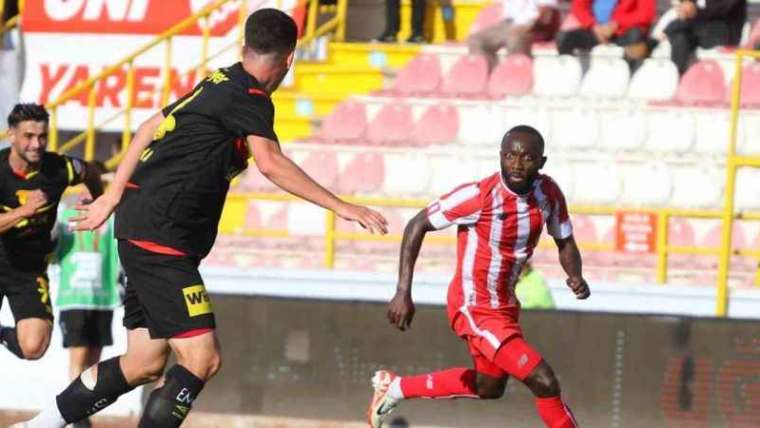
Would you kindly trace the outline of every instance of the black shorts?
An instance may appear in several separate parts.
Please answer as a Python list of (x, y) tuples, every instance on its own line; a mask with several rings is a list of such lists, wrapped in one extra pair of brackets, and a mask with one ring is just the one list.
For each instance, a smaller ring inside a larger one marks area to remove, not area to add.
[(109, 310), (86, 310), (74, 309), (60, 311), (59, 322), (62, 332), (64, 348), (75, 347), (96, 347), (100, 348), (112, 345), (113, 343), (111, 326), (113, 317), (113, 311)]
[(215, 320), (212, 305), (198, 270), (199, 259), (188, 256), (172, 256), (150, 252), (134, 245), (125, 240), (119, 240), (118, 249), (119, 255), (127, 280), (124, 302), (124, 325), (127, 329), (148, 328), (151, 338), (171, 338), (195, 329), (215, 329)]
[(7, 297), (16, 322), (29, 318), (38, 318), (53, 321), (53, 314), (50, 299), (48, 275), (44, 272), (26, 272), (13, 268), (5, 260), (0, 260), (0, 308), (2, 305), (3, 297)]

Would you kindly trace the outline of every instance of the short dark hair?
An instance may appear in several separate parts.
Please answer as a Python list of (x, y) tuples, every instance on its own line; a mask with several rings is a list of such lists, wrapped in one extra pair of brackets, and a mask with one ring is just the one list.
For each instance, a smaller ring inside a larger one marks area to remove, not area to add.
[(510, 129), (504, 136), (502, 140), (502, 147), (507, 140), (508, 136), (513, 133), (519, 133), (529, 135), (535, 138), (537, 143), (539, 144), (542, 152), (543, 152), (545, 144), (544, 139), (540, 132), (534, 128), (528, 125), (517, 125)]
[(250, 15), (247, 19), (245, 27), (245, 45), (257, 53), (262, 54), (276, 53), (281, 55), (288, 54), (294, 50), (297, 42), (297, 27), (295, 21), (287, 14), (277, 9), (268, 8), (258, 10)]
[(32, 103), (21, 103), (15, 105), (8, 116), (7, 121), (9, 129), (17, 126), (20, 122), (25, 121), (49, 122), (49, 114), (43, 105)]

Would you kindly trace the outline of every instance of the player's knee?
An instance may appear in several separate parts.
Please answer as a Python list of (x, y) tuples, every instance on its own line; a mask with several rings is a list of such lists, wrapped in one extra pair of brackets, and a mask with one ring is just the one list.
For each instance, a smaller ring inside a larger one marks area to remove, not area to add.
[(178, 363), (188, 369), (189, 371), (202, 380), (207, 381), (215, 375), (220, 370), (222, 363), (222, 358), (220, 353), (217, 349), (211, 348), (213, 349), (199, 349), (198, 351), (187, 354), (178, 359)]
[(143, 384), (157, 381), (162, 376), (166, 363), (166, 358), (141, 359), (131, 358), (128, 356), (123, 362), (123, 369), (128, 379), (136, 384)]
[(537, 397), (552, 397), (559, 396), (561, 392), (559, 382), (550, 366), (542, 362), (525, 381), (526, 384)]
[(19, 339), (19, 345), (23, 353), (25, 359), (30, 360), (38, 360), (44, 355), (48, 347), (49, 341), (44, 337), (28, 337)]
[(498, 399), (502, 397), (504, 392), (504, 388), (497, 385), (478, 385), (477, 394), (480, 399)]

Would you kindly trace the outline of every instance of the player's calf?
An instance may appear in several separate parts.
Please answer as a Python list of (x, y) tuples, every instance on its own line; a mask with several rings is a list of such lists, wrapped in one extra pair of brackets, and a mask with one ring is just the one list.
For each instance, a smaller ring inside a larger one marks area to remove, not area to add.
[(144, 410), (143, 415), (137, 428), (174, 428), (179, 427), (187, 416), (195, 399), (204, 387), (205, 382), (181, 365), (175, 365), (166, 373), (164, 385), (152, 392)]

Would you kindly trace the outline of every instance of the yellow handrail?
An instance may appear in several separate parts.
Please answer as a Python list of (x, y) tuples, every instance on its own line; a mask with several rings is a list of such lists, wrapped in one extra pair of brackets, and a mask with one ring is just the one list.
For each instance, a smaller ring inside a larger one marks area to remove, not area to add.
[[(736, 51), (734, 76), (732, 89), (731, 104), (730, 133), (726, 161), (726, 181), (723, 211), (721, 216), (723, 225), (721, 236), (721, 243), (718, 269), (716, 315), (722, 317), (727, 316), (729, 303), (728, 288), (728, 275), (730, 267), (730, 257), (731, 253), (733, 222), (735, 216), (734, 208), (736, 172), (739, 167), (760, 167), (760, 157), (738, 156), (736, 152), (736, 141), (738, 133), (738, 124), (741, 96), (741, 84), (743, 73), (743, 64), (745, 57), (760, 59), (760, 51), (740, 50)], [(760, 278), (760, 265), (757, 277)]]

